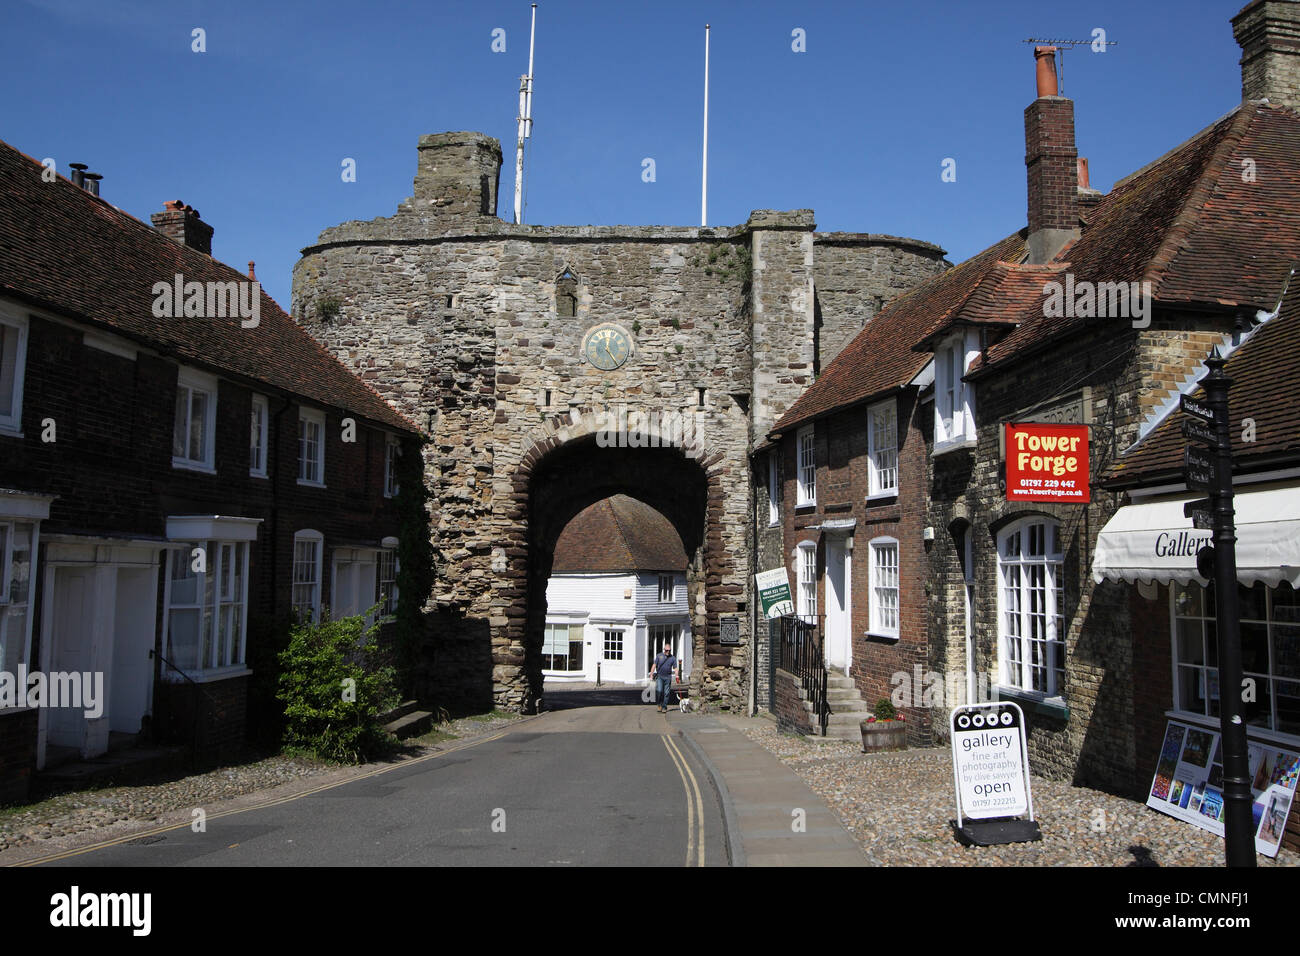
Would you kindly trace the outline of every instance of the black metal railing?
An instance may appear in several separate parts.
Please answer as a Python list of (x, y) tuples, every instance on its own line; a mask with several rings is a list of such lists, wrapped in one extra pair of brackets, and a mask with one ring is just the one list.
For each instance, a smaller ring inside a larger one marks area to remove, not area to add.
[(190, 760), (192, 770), (199, 767), (207, 737), (204, 732), (214, 710), (220, 710), (220, 705), (202, 685), (167, 657), (155, 649), (150, 654), (159, 658), (167, 668), (180, 676), (194, 688), (196, 692), (193, 697), (192, 720), (192, 734)]
[(823, 642), (822, 615), (786, 615), (781, 618), (780, 640), (777, 645), (778, 666), (797, 677), (813, 710), (814, 723), (821, 736), (826, 736), (829, 716), (831, 712), (827, 697), (828, 675), (825, 663)]

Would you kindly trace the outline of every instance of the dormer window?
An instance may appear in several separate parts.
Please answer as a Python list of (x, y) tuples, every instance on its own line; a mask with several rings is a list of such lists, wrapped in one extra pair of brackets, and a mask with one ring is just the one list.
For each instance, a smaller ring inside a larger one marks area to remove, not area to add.
[(577, 309), (577, 280), (567, 268), (557, 280), (555, 298), (555, 306), (557, 317), (575, 317)]
[(964, 329), (940, 342), (934, 353), (935, 375), (934, 385), (935, 395), (934, 455), (975, 444), (975, 420), (974, 387), (962, 380), (978, 352), (978, 335), (975, 329)]

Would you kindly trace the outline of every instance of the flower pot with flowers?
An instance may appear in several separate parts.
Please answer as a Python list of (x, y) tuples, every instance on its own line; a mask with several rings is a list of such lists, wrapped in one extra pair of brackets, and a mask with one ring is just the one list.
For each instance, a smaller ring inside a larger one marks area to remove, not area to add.
[(894, 750), (907, 749), (906, 724), (904, 717), (887, 698), (877, 701), (873, 714), (861, 721), (860, 725), (864, 752), (869, 753)]

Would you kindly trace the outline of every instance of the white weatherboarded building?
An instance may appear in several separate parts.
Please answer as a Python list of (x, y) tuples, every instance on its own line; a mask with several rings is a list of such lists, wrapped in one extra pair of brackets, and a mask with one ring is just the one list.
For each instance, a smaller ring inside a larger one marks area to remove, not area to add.
[[(543, 647), (543, 671), (548, 682), (645, 683), (654, 655), (668, 642), (680, 660), (691, 644), (686, 577), (686, 556), (678, 534), (667, 519), (648, 505), (622, 494), (594, 504), (573, 518), (558, 540), (547, 590), (546, 632)], [(682, 677), (690, 676), (689, 652), (680, 666)]]

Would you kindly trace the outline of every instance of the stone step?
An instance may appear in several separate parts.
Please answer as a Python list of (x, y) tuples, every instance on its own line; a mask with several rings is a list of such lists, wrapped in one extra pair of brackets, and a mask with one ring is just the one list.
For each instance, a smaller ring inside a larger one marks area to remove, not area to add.
[(397, 720), (419, 709), (419, 702), (416, 700), (408, 700), (402, 702), (398, 705), (386, 713), (380, 716), (381, 722), (386, 724)]
[(399, 717), (385, 724), (383, 729), (400, 739), (405, 739), (421, 735), (428, 732), (435, 723), (434, 715), (431, 711), (414, 710)]
[(827, 682), (828, 689), (856, 689), (855, 681), (852, 678), (840, 676), (829, 676)]

